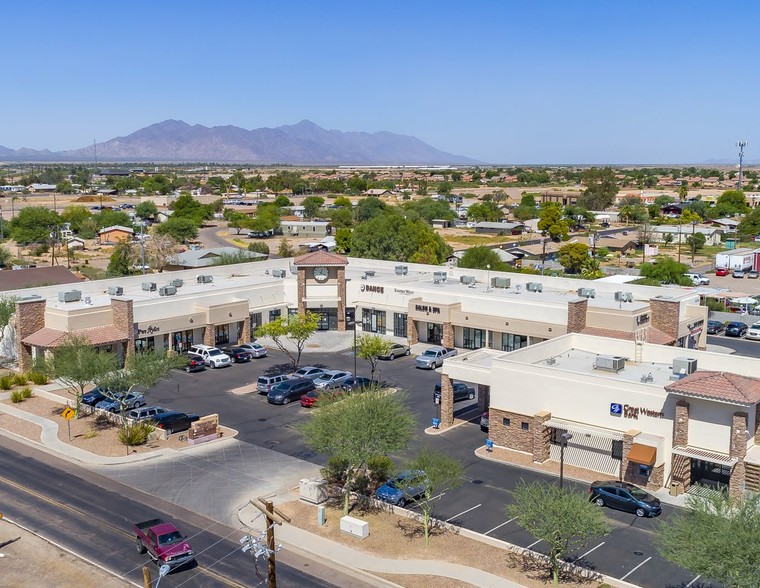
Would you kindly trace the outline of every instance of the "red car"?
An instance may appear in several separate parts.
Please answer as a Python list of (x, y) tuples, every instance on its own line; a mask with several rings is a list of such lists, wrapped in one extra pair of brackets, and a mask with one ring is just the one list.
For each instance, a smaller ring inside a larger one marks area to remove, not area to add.
[(728, 276), (729, 272), (728, 268), (717, 268), (716, 271), (716, 276)]
[(328, 395), (334, 396), (336, 395), (340, 395), (342, 392), (338, 390), (317, 390), (315, 389), (302, 396), (299, 401), (302, 407), (312, 408), (318, 401), (320, 397)]
[(167, 565), (171, 568), (176, 568), (195, 559), (195, 554), (185, 538), (175, 525), (158, 518), (134, 524), (133, 528), (136, 548), (139, 554), (147, 553), (158, 565)]

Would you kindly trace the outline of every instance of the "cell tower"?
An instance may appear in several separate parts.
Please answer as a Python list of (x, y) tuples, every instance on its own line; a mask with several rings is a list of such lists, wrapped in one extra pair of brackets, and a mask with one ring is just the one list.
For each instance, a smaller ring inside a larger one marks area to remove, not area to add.
[(744, 141), (738, 141), (737, 146), (739, 149), (739, 157), (738, 186), (738, 190), (742, 190), (743, 170), (743, 166), (744, 148), (749, 144), (746, 140)]

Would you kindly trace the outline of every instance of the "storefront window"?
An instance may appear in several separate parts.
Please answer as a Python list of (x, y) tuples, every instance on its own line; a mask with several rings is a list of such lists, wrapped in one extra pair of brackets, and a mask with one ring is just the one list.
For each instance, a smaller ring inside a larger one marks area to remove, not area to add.
[(463, 330), (463, 347), (466, 349), (479, 349), (486, 346), (486, 331), (481, 329), (476, 329), (465, 327)]
[(394, 331), (393, 333), (395, 337), (407, 337), (407, 313), (394, 313)]
[(252, 334), (259, 327), (262, 325), (262, 312), (256, 313), (250, 313), (251, 328)]
[(272, 322), (280, 318), (281, 314), (281, 309), (274, 309), (269, 311), (269, 322)]
[(366, 332), (379, 333), (385, 334), (386, 330), (386, 312), (373, 309), (362, 309), (362, 330)]
[(318, 317), (317, 331), (337, 330), (338, 320), (337, 309), (333, 308), (329, 309), (319, 308), (321, 309), (309, 309), (309, 312), (315, 313)]
[(177, 332), (173, 334), (173, 350), (179, 353), (186, 351), (193, 345), (193, 330), (187, 330), (185, 331)]
[(230, 339), (230, 327), (229, 323), (224, 325), (217, 325), (215, 329), (215, 344), (218, 345), (225, 344), (229, 343)]
[(527, 347), (528, 343), (528, 337), (526, 336), (512, 334), (506, 333), (502, 333), (502, 351), (512, 351), (526, 347)]
[(135, 351), (141, 352), (154, 349), (155, 344), (153, 336), (148, 338), (135, 340)]

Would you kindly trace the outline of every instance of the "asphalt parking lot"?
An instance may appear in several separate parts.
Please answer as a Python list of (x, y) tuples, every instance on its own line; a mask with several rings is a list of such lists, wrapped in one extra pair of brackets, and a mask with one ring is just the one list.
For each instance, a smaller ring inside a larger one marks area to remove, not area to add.
[[(465, 469), (465, 481), (462, 486), (442, 496), (434, 514), (440, 519), (524, 547), (542, 551), (546, 546), (529, 535), (505, 515), (504, 505), (510, 500), (509, 492), (518, 481), (556, 481), (553, 476), (504, 464), (481, 460), (474, 455), (474, 450), (483, 444), (486, 436), (478, 427), (477, 399), (455, 403), (456, 414), (472, 412), (472, 421), (443, 434), (429, 437), (423, 431), (437, 414), (432, 398), (433, 386), (441, 380), (437, 372), (415, 369), (413, 356), (379, 363), (379, 379), (407, 390), (411, 407), (417, 417), (418, 431), (409, 453), (422, 444), (433, 446), (460, 460)], [(149, 403), (201, 414), (219, 413), (222, 424), (239, 430), (239, 439), (322, 465), (327, 459), (309, 450), (297, 429), (298, 424), (309, 418), (310, 410), (293, 403), (283, 406), (267, 404), (266, 396), (253, 393), (238, 395), (229, 391), (254, 382), (261, 375), (292, 371), (284, 355), (272, 350), (268, 357), (222, 369), (188, 374), (178, 371), (154, 388), (147, 397)], [(640, 519), (632, 514), (604, 509), (613, 531), (606, 536), (593, 540), (573, 555), (579, 562), (590, 568), (647, 588), (712, 586), (702, 579), (663, 560), (653, 545), (657, 525), (662, 524), (674, 511), (674, 507), (663, 505), (663, 514), (657, 519)], [(353, 371), (354, 359), (350, 352), (334, 353), (304, 353), (300, 364)], [(367, 361), (357, 360), (358, 376), (370, 376)], [(566, 484), (586, 493), (588, 485), (568, 480)], [(401, 462), (405, 456), (392, 456)]]

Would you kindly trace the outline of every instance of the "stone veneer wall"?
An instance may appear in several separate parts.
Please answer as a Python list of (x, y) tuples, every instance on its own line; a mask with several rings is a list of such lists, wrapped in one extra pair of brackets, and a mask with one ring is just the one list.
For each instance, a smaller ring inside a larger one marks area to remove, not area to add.
[(216, 345), (215, 338), (215, 326), (212, 324), (206, 324), (205, 326), (203, 340), (203, 344), (214, 347)]
[(45, 315), (46, 301), (42, 299), (17, 302), (16, 305), (15, 330), (18, 360), (20, 369), (26, 371), (32, 368), (31, 348), (22, 343), (22, 339), (41, 329), (45, 326)]
[(490, 402), (490, 386), (481, 384), (478, 384), (477, 391), (478, 397), (478, 408), (481, 413), (489, 410)]
[(453, 383), (449, 376), (442, 374), (441, 377), (441, 403), (440, 407), (441, 421), (441, 427), (444, 428), (452, 426), (454, 421)]
[(640, 435), (640, 431), (634, 430), (630, 430), (623, 435), (623, 444), (621, 468), (622, 480), (648, 489), (654, 491), (661, 489), (665, 483), (664, 476), (664, 463), (651, 468), (649, 476), (644, 476), (639, 474), (639, 464), (628, 460), (628, 455), (635, 441), (636, 436)]
[(731, 472), (729, 487), (729, 494), (732, 498), (741, 499), (744, 491), (746, 472), (746, 468), (744, 460), (746, 455), (747, 441), (746, 433), (748, 424), (748, 414), (745, 412), (737, 412), (733, 414), (732, 420), (731, 435), (729, 451), (729, 456), (738, 459)]
[(417, 326), (416, 321), (408, 317), (407, 322), (407, 336), (409, 341), (409, 345), (414, 345), (419, 343), (419, 335)]
[(580, 333), (587, 327), (587, 322), (588, 298), (579, 298), (568, 302), (568, 314), (567, 333)]
[(676, 301), (653, 298), (650, 299), (651, 317), (651, 326), (671, 336), (677, 340), (679, 333), (680, 304)]
[(297, 296), (298, 310), (299, 314), (305, 314), (306, 310), (306, 304), (305, 300), (306, 296), (306, 267), (297, 267)]
[[(500, 446), (519, 451), (532, 455), (534, 451), (533, 425), (533, 417), (498, 409), (491, 408), (489, 412), (489, 438), (493, 440), (494, 444)], [(503, 420), (505, 418), (511, 419), (509, 426), (504, 425)], [(528, 423), (528, 430), (523, 430), (521, 423)]]
[(533, 415), (531, 424), (533, 441), (533, 461), (541, 463), (549, 459), (550, 455), (551, 432), (551, 428), (544, 424), (551, 418), (551, 412), (543, 411)]
[[(684, 400), (680, 400), (676, 403), (675, 412), (673, 438), (673, 446), (684, 446), (688, 445), (689, 412), (689, 403)], [(674, 482), (682, 482), (684, 486), (684, 490), (687, 490), (691, 484), (691, 462), (690, 458), (673, 454), (672, 459), (672, 470), (671, 477)]]
[(337, 270), (338, 295), (337, 312), (337, 329), (340, 333), (346, 331), (346, 323), (345, 319), (346, 311), (346, 286), (345, 267), (338, 267)]
[(126, 355), (128, 356), (133, 354), (135, 350), (135, 332), (134, 321), (133, 302), (131, 299), (119, 298), (111, 298), (113, 325), (123, 333), (126, 340)]
[(241, 334), (239, 332), (238, 344), (249, 342), (252, 340), (251, 325), (251, 320), (249, 315), (242, 321), (243, 325)]
[(454, 328), (452, 322), (443, 322), (442, 346), (449, 348), (454, 348)]
[(755, 430), (754, 435), (755, 441), (754, 441), (756, 445), (760, 445), (760, 404), (757, 404), (755, 411)]

